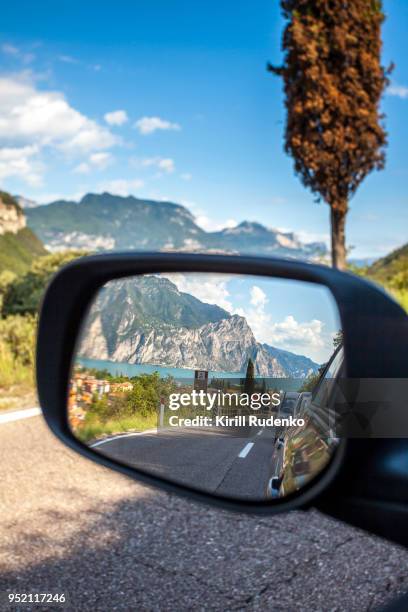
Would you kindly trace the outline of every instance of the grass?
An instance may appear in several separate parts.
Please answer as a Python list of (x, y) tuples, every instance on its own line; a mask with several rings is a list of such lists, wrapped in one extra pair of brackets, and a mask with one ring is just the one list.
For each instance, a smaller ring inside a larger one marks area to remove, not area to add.
[(157, 427), (158, 423), (158, 418), (157, 414), (153, 413), (145, 417), (136, 414), (132, 416), (113, 419), (103, 422), (95, 416), (87, 417), (86, 422), (73, 430), (73, 432), (78, 439), (85, 443), (96, 441), (108, 436), (124, 433), (143, 431)]
[(8, 350), (8, 346), (0, 345), (0, 389), (5, 389), (20, 385), (33, 386), (34, 382), (33, 369), (31, 365), (25, 365)]
[(35, 388), (34, 382), (31, 381), (27, 384), (12, 385), (8, 387), (0, 387), (0, 411), (14, 410), (32, 407), (39, 406), (39, 403)]
[(14, 357), (12, 353), (4, 343), (0, 342), (0, 411), (17, 408), (21, 408), (38, 405), (38, 400), (36, 395), (33, 369), (32, 365), (24, 365), (19, 359)]
[[(153, 412), (147, 416), (135, 415), (108, 420), (104, 422), (100, 420), (97, 415), (88, 413), (83, 424), (73, 429), (74, 435), (84, 443), (92, 443), (104, 438), (104, 437), (123, 433), (137, 432), (141, 432), (158, 427), (159, 421), (158, 413)], [(169, 427), (169, 420), (170, 416), (175, 416), (189, 418), (201, 415), (207, 416), (210, 414), (204, 409), (200, 410), (195, 407), (181, 407), (176, 411), (165, 410), (164, 417), (163, 427)]]
[(36, 403), (34, 376), (34, 350), (36, 326), (36, 317), (15, 315), (0, 320), (0, 409), (2, 410)]

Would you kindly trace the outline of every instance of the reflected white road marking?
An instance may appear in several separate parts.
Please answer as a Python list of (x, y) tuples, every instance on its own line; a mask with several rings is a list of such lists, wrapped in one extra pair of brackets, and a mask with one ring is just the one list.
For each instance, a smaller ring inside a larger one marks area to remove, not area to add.
[(246, 445), (241, 451), (238, 456), (240, 458), (245, 458), (248, 454), (254, 445), (253, 441), (246, 444)]
[(41, 413), (41, 409), (37, 407), (33, 407), (35, 408), (24, 409), (16, 411), (8, 412), (4, 413), (0, 413), (0, 424), (11, 422), (40, 415)]
[(130, 437), (139, 436), (147, 434), (157, 434), (157, 429), (149, 429), (151, 430), (146, 430), (142, 432), (134, 432), (126, 434), (120, 434), (106, 438), (105, 438), (90, 445), (88, 445), (92, 448), (97, 447), (106, 443), (116, 440)]

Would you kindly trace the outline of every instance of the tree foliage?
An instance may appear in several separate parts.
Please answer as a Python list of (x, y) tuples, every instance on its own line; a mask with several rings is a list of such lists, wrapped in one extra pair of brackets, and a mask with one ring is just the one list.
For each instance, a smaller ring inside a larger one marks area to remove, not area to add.
[(87, 411), (87, 420), (90, 421), (96, 416), (102, 423), (114, 419), (121, 419), (132, 416), (136, 414), (145, 417), (152, 415), (156, 415), (159, 407), (160, 397), (167, 397), (177, 389), (176, 385), (172, 377), (161, 378), (157, 371), (152, 374), (143, 374), (130, 379), (133, 385), (133, 390), (116, 395), (109, 396), (105, 395), (100, 398), (94, 396), (91, 405)]
[(284, 62), (280, 67), (268, 66), (269, 70), (283, 77), (287, 113), (285, 150), (294, 157), (295, 170), (304, 184), (332, 208), (332, 240), (339, 267), (343, 267), (345, 257), (344, 222), (349, 200), (365, 177), (374, 169), (382, 169), (385, 161), (386, 134), (379, 108), (380, 99), (388, 80), (388, 71), (381, 64), (381, 25), (384, 19), (381, 0), (355, 0), (348, 2), (340, 0), (281, 0), (283, 15), (288, 20), (283, 37)]
[(3, 319), (0, 318), (0, 389), (13, 385), (20, 385), (23, 383), (33, 384), (34, 373), (36, 322), (36, 317), (29, 315), (25, 316), (13, 315)]
[(254, 373), (255, 372), (253, 360), (249, 357), (248, 361), (245, 380), (244, 383), (244, 393), (247, 393), (248, 395), (252, 395), (254, 391), (255, 386)]
[(7, 316), (13, 314), (36, 314), (39, 308), (43, 293), (52, 276), (57, 272), (59, 268), (84, 254), (83, 252), (69, 251), (68, 252), (56, 253), (38, 258), (33, 263), (27, 273), (22, 276), (7, 284), (3, 281), (5, 285), (2, 301), (2, 315)]

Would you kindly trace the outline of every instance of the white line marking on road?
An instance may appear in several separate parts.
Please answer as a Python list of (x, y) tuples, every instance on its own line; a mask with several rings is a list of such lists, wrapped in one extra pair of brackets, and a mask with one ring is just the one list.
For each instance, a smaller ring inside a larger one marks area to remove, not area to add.
[(264, 429), (262, 429), (255, 435), (259, 436), (263, 433)]
[(246, 445), (241, 451), (238, 456), (240, 458), (246, 458), (246, 457), (254, 445), (253, 441), (246, 444)]
[(96, 442), (90, 445), (91, 448), (97, 447), (104, 444), (118, 439), (131, 437), (144, 435), (147, 434), (155, 434), (157, 433), (157, 429), (151, 429), (141, 432), (135, 432), (124, 434), (119, 434)]
[(37, 407), (25, 409), (3, 413), (0, 413), (0, 424), (11, 422), (40, 415), (41, 413), (41, 409)]

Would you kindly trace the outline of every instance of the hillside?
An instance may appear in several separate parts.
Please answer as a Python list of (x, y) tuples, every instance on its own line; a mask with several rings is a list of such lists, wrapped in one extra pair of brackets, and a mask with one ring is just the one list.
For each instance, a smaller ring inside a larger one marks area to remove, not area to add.
[(286, 233), (267, 228), (260, 224), (244, 221), (234, 228), (228, 228), (215, 232), (207, 232), (198, 226), (192, 214), (183, 206), (169, 202), (138, 199), (132, 196), (124, 197), (104, 193), (102, 194), (86, 194), (79, 203), (72, 201), (58, 201), (42, 206), (25, 208), (28, 224), (50, 250), (83, 249), (96, 251), (107, 250), (163, 250), (247, 253), (261, 254), (308, 259), (317, 259), (326, 254), (327, 250), (323, 243), (302, 244), (291, 232)]
[(9, 270), (17, 274), (21, 274), (28, 270), (33, 260), (37, 257), (43, 255), (47, 252), (41, 242), (32, 231), (26, 225), (26, 219), (20, 207), (14, 198), (5, 192), (0, 192), (0, 273), (5, 270)]
[(408, 243), (403, 246), (395, 250), (386, 256), (378, 260), (367, 269), (367, 276), (376, 281), (394, 288), (408, 289)]
[(304, 378), (317, 368), (317, 364), (304, 357), (262, 345), (258, 342), (244, 317), (230, 314), (218, 306), (205, 303), (186, 293), (179, 291), (176, 285), (167, 279), (154, 276), (112, 282), (105, 287), (92, 307), (83, 334), (79, 352), (82, 357), (137, 364), (144, 363), (183, 368), (193, 368), (232, 372), (245, 372), (249, 357), (254, 360), (256, 375), (266, 377), (289, 377)]
[(28, 270), (32, 262), (35, 258), (46, 254), (47, 252), (40, 241), (29, 228), (24, 228), (15, 234), (9, 233), (0, 236), (0, 273), (5, 270), (9, 270), (17, 274), (21, 274)]
[(408, 244), (405, 245), (393, 251), (389, 254), (377, 260), (369, 266), (361, 268), (353, 269), (354, 272), (379, 284), (389, 291), (405, 310), (408, 312)]

